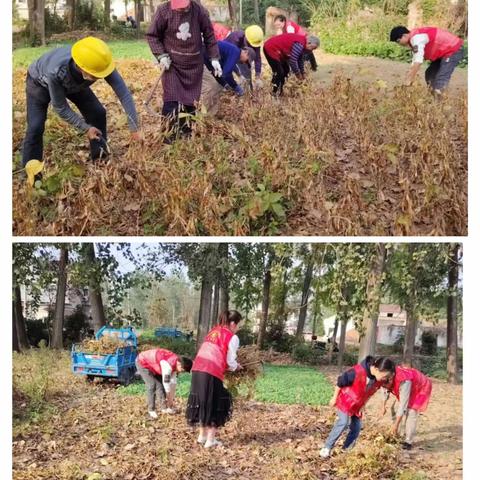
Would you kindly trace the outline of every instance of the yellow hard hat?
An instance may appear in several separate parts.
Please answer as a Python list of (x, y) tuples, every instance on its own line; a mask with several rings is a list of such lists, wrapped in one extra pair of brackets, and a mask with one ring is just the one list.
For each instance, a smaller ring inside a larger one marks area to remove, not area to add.
[(27, 180), (28, 184), (32, 187), (34, 186), (35, 182), (38, 178), (37, 176), (42, 172), (44, 166), (43, 162), (35, 159), (33, 160), (29, 160), (25, 166), (25, 171), (27, 175)]
[(245, 35), (249, 44), (253, 47), (260, 47), (264, 39), (264, 35), (263, 31), (261, 27), (257, 25), (252, 25), (248, 27), (247, 27), (245, 31)]
[(72, 46), (72, 57), (77, 66), (89, 74), (97, 78), (103, 78), (111, 74), (115, 67), (112, 56), (111, 50), (105, 42), (97, 38), (89, 36), (78, 41)]

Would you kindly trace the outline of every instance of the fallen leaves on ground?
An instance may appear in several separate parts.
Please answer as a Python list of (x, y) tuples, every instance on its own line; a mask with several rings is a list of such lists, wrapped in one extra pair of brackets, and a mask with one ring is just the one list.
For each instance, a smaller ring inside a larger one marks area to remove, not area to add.
[[(45, 182), (40, 190), (29, 190), (20, 175), (14, 175), (14, 234), (21, 235), (242, 235), (266, 234), (340, 235), (465, 235), (467, 228), (467, 101), (466, 92), (439, 102), (434, 100), (423, 86), (390, 89), (378, 84), (356, 84), (339, 75), (324, 89), (310, 81), (300, 86), (289, 80), (284, 99), (274, 100), (267, 88), (239, 99), (227, 94), (223, 98), (218, 120), (197, 114), (192, 140), (163, 145), (165, 132), (158, 117), (147, 114), (141, 106), (158, 77), (158, 69), (150, 62), (139, 60), (118, 61), (119, 69), (133, 92), (142, 121), (145, 138), (143, 146), (130, 143), (123, 111), (110, 88), (102, 81), (94, 85), (94, 90), (108, 109), (109, 142), (113, 155), (107, 164), (89, 162), (85, 139), (52, 113), (47, 120), (45, 139)], [(24, 69), (14, 72), (13, 139), (15, 169), (19, 168), (18, 152), (25, 130)]]

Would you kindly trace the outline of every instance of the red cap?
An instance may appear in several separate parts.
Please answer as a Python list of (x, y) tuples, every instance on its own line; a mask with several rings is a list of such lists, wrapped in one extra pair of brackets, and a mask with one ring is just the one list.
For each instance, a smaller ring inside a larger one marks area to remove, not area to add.
[(173, 10), (185, 8), (190, 4), (190, 0), (172, 0), (170, 1), (171, 5), (171, 9)]

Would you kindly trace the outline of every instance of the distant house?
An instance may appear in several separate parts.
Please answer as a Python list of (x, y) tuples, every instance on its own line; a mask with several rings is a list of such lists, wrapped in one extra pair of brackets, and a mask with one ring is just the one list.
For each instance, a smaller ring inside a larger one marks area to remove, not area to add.
[[(405, 331), (407, 318), (406, 313), (399, 305), (391, 304), (381, 304), (379, 310), (379, 314), (377, 326), (377, 343), (385, 345), (394, 345), (397, 340), (405, 335)], [(447, 333), (446, 320), (440, 320), (435, 324), (425, 320), (419, 320), (415, 342), (416, 346), (420, 346), (423, 332), (429, 332), (436, 336), (438, 347), (442, 348), (446, 347), (446, 339)], [(346, 343), (353, 344), (358, 344), (360, 340), (359, 334), (355, 327), (354, 323), (350, 320), (347, 324), (346, 337)], [(334, 331), (335, 315), (324, 319), (324, 325), (325, 337), (328, 338), (332, 336)], [(460, 332), (459, 333), (458, 344), (461, 349), (464, 341)], [(340, 337), (340, 328), (339, 326), (336, 338), (338, 343)]]
[[(21, 286), (21, 291), (22, 303), (24, 316), (27, 318), (40, 320), (45, 318), (55, 309), (56, 293), (56, 288), (55, 285), (41, 293), (39, 308), (35, 312), (32, 307), (33, 298), (29, 295), (25, 286)], [(67, 290), (65, 298), (65, 316), (71, 315), (79, 306), (88, 319), (91, 317), (91, 306), (88, 297), (88, 289), (69, 287)]]

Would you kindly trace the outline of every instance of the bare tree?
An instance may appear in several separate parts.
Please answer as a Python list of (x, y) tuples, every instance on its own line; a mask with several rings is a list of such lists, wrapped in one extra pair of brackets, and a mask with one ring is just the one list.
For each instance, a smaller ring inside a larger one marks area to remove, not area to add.
[(68, 253), (68, 245), (63, 243), (60, 249), (60, 256), (58, 268), (58, 276), (56, 296), (54, 320), (53, 325), (53, 330), (52, 347), (56, 349), (63, 349), (63, 331), (65, 311), (65, 301), (67, 286), (67, 275)]
[(448, 280), (448, 284), (449, 292), (447, 302), (447, 366), (448, 382), (454, 384), (459, 383), (458, 372), (458, 329), (457, 312), (459, 265), (459, 254), (460, 244), (453, 244), (449, 246), (448, 259), (449, 263)]
[(260, 322), (257, 339), (257, 346), (262, 349), (266, 330), (268, 319), (270, 299), (270, 290), (272, 277), (271, 270), (274, 258), (274, 253), (270, 251), (267, 256), (265, 271), (263, 281), (262, 304), (262, 316)]
[(110, 16), (111, 10), (111, 0), (104, 0), (104, 26), (106, 29), (110, 28), (111, 24), (111, 14)]
[(28, 9), (29, 25), (30, 41), (31, 45), (36, 45), (39, 41), (42, 46), (46, 45), (45, 28), (45, 0), (28, 0)]
[(93, 326), (95, 331), (97, 331), (106, 324), (105, 314), (102, 296), (101, 284), (98, 273), (97, 262), (93, 243), (88, 243), (83, 246), (85, 246), (86, 264), (90, 271), (89, 278), (89, 285), (88, 289), (91, 308)]
[(212, 294), (213, 281), (207, 276), (203, 278), (201, 285), (200, 303), (197, 336), (197, 350), (199, 349), (204, 339), (208, 332), (211, 316)]
[(363, 327), (365, 332), (360, 341), (358, 360), (363, 360), (366, 356), (375, 354), (376, 341), (377, 337), (377, 328), (379, 308), (381, 297), (382, 277), (385, 265), (386, 255), (386, 248), (385, 244), (380, 243), (375, 246), (376, 252), (372, 259), (369, 276), (367, 282), (367, 305), (363, 317)]
[(65, 16), (69, 30), (73, 30), (75, 26), (75, 20), (76, 4), (76, 0), (66, 0)]
[(303, 334), (308, 307), (308, 301), (310, 293), (310, 289), (312, 278), (313, 273), (314, 261), (312, 256), (310, 256), (306, 268), (303, 286), (302, 293), (301, 303), (296, 333), (296, 337), (299, 338), (303, 337)]
[(15, 323), (15, 328), (18, 341), (18, 347), (20, 351), (26, 351), (30, 346), (27, 335), (25, 320), (23, 313), (21, 294), (20, 286), (16, 285), (13, 292), (13, 315)]

